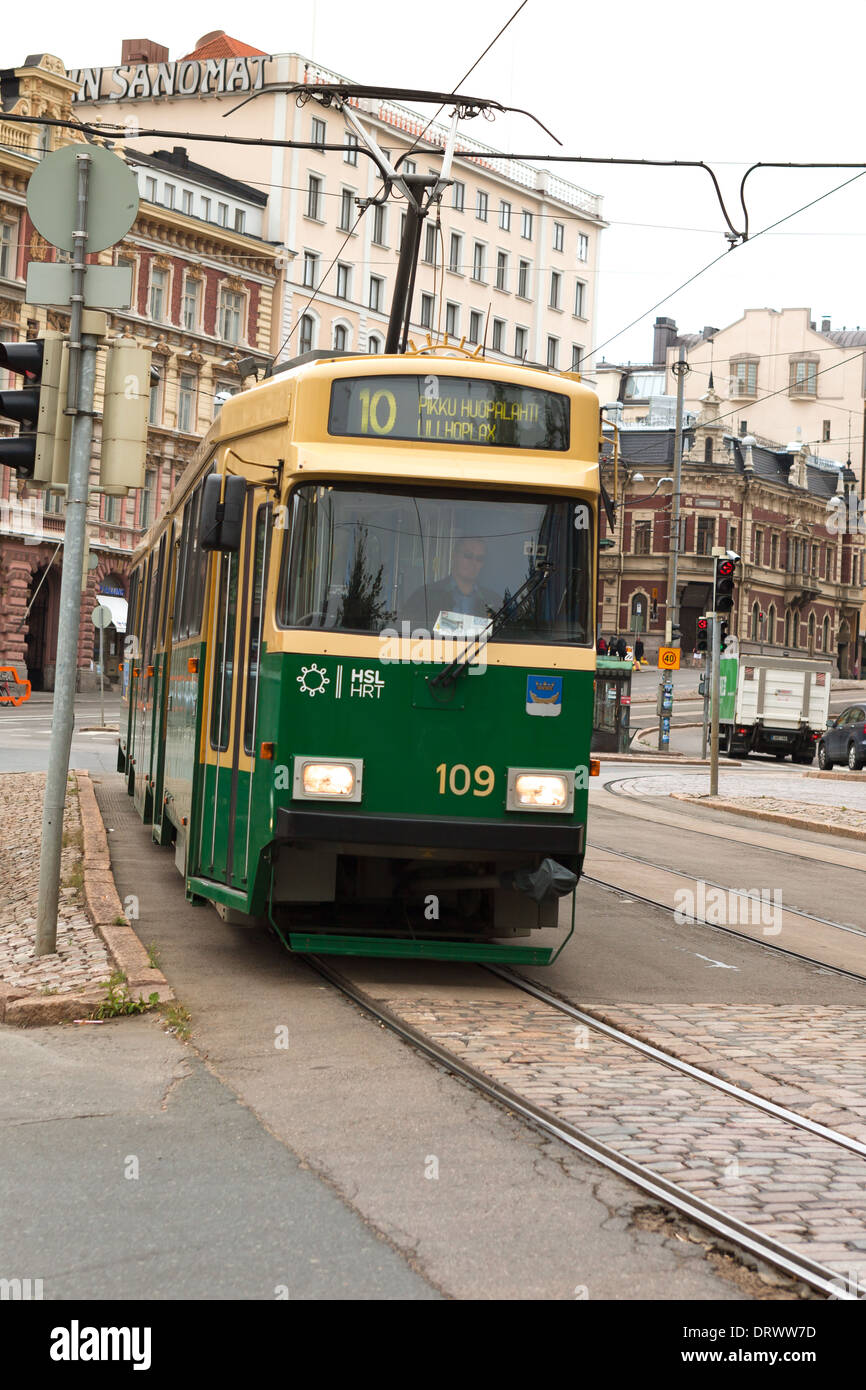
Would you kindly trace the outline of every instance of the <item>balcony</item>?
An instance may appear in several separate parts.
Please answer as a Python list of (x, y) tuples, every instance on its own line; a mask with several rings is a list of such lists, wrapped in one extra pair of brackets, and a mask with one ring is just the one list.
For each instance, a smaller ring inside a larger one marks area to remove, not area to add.
[(804, 569), (787, 570), (784, 583), (784, 600), (786, 604), (798, 606), (817, 597), (821, 590), (821, 583), (817, 576)]

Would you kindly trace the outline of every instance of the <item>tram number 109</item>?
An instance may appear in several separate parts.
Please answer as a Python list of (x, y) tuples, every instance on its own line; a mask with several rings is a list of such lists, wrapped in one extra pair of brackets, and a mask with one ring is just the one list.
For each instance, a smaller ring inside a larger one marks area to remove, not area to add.
[(489, 795), (493, 791), (495, 780), (495, 773), (489, 765), (481, 765), (471, 770), (466, 764), (455, 764), (449, 768), (447, 764), (441, 762), (436, 769), (439, 779), (439, 794), (444, 795), (447, 787), (454, 795), (461, 796), (467, 794), (471, 788), (473, 796), (483, 797)]

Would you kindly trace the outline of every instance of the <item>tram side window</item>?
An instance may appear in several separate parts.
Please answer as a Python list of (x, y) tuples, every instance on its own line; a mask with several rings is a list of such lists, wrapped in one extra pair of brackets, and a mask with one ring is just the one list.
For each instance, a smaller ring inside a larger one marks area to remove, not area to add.
[[(161, 612), (158, 616), (157, 643), (161, 650), (165, 647), (168, 632), (171, 567), (172, 558), (174, 554), (175, 523), (172, 521), (168, 535), (164, 581), (164, 601)], [(163, 540), (167, 540), (164, 535)]]
[(137, 635), (139, 631), (137, 608), (140, 576), (140, 569), (136, 568), (131, 574), (130, 581), (128, 607), (128, 635)]
[(166, 542), (166, 537), (164, 533), (159, 545), (158, 558), (152, 561), (151, 568), (149, 619), (146, 637), (146, 644), (143, 658), (146, 666), (152, 663), (161, 599)]
[(208, 553), (201, 550), (199, 540), (199, 521), (203, 484), (203, 480), (194, 493), (189, 508), (191, 514), (184, 598), (183, 627), (186, 636), (197, 636), (201, 631), (203, 606), (207, 571)]
[(184, 512), (178, 558), (175, 585), (175, 597), (173, 615), (173, 629), (175, 640), (180, 640), (188, 635), (183, 622), (184, 610), (184, 595), (188, 566), (189, 530), (192, 505), (189, 499)]
[(253, 587), (250, 617), (250, 631), (248, 653), (244, 725), (244, 749), (247, 754), (253, 753), (259, 677), (259, 666), (264, 608), (263, 598), (266, 586), (267, 567), (270, 535), (270, 506), (263, 505), (257, 510), (255, 528)]
[(220, 566), (214, 647), (213, 684), (210, 738), (214, 749), (225, 750), (228, 746), (234, 671), (234, 647), (237, 610), (238, 573), (238, 557), (232, 553), (223, 553), (220, 558)]
[(139, 640), (138, 644), (139, 655), (144, 663), (147, 632), (150, 619), (151, 602), (152, 598), (151, 575), (154, 557), (150, 555), (143, 560), (141, 568), (141, 596), (140, 605), (141, 609), (137, 632)]

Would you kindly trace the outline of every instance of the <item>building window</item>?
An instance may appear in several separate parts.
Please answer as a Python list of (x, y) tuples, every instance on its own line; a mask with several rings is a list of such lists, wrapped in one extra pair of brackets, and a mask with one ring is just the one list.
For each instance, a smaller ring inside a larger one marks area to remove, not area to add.
[(528, 330), (522, 326), (515, 329), (515, 356), (518, 360), (523, 361), (527, 355), (528, 347)]
[(305, 251), (304, 255), (303, 276), (303, 283), (305, 287), (315, 288), (318, 280), (318, 273), (319, 257), (317, 253)]
[(218, 206), (218, 224), (222, 227), (227, 227), (228, 223), (228, 205), (219, 201)]
[(790, 363), (789, 388), (790, 394), (807, 395), (817, 396), (817, 385), (818, 363), (811, 361), (793, 361)]
[(327, 134), (325, 121), (319, 118), (313, 117), (312, 122), (312, 129), (311, 140), (314, 145), (321, 146), (325, 144)]
[(560, 305), (560, 298), (561, 276), (559, 272), (551, 271), (549, 308), (559, 309)]
[(822, 624), (821, 647), (822, 652), (827, 653), (830, 651), (830, 625), (829, 616), (825, 616)]
[(183, 326), (187, 331), (195, 332), (199, 329), (201, 290), (201, 281), (188, 275), (184, 281), (182, 303), (182, 316)]
[(757, 361), (741, 360), (731, 362), (730, 366), (731, 376), (731, 396), (736, 397), (748, 397), (757, 395), (757, 377), (758, 365)]
[(571, 370), (574, 372), (580, 372), (581, 368), (582, 352), (583, 350), (581, 345), (572, 345), (572, 357)]
[(352, 229), (354, 208), (354, 191), (343, 187), (341, 191), (340, 200), (339, 230), (348, 231)]
[(529, 286), (530, 264), (527, 260), (520, 260), (518, 271), (518, 286), (517, 291), (518, 297), (525, 298), (529, 298)]
[(343, 299), (349, 299), (351, 287), (351, 267), (343, 263), (338, 263), (337, 268), (336, 297)]
[(575, 304), (574, 313), (576, 317), (585, 318), (584, 308), (585, 288), (585, 283), (578, 280), (576, 283), (575, 294)]
[(499, 226), (501, 230), (509, 231), (511, 226), (511, 203), (504, 200), (500, 200), (499, 207)]
[(348, 348), (348, 330), (346, 326), (342, 324), (338, 324), (334, 326), (334, 349), (338, 351), (346, 351)]
[(428, 222), (425, 232), (425, 246), (423, 259), (427, 263), (434, 264), (436, 259), (437, 231), (436, 224)]
[(533, 231), (533, 214), (527, 210), (523, 210), (522, 215), (521, 236), (525, 239), (532, 239)]
[(164, 205), (168, 208), (174, 208), (175, 204), (175, 200), (176, 186), (167, 182), (164, 186)]
[(347, 133), (345, 139), (345, 145), (344, 162), (357, 167), (358, 159), (359, 137), (353, 133)]
[(459, 319), (460, 305), (449, 301), (446, 305), (446, 316), (445, 329), (447, 334), (452, 337), (458, 336), (459, 332)]
[(407, 158), (403, 163), (401, 173), (408, 175), (414, 175), (417, 171), (417, 165), (415, 161)]
[(387, 244), (386, 239), (386, 210), (384, 206), (380, 205), (376, 205), (373, 210), (372, 238), (372, 242), (377, 245), (385, 246)]
[(220, 336), (224, 342), (235, 344), (241, 341), (244, 336), (242, 320), (244, 305), (244, 296), (240, 292), (223, 289), (220, 296)]
[(634, 522), (634, 542), (633, 553), (640, 555), (649, 555), (651, 551), (652, 522), (648, 520)]
[(112, 525), (117, 523), (118, 517), (118, 506), (120, 499), (115, 496), (105, 495), (103, 501), (103, 519), (105, 523)]
[(478, 189), (476, 201), (476, 219), (486, 222), (488, 219), (488, 213), (489, 201), (487, 192)]
[(370, 280), (369, 305), (370, 309), (380, 311), (382, 308), (384, 281), (382, 277), (371, 275)]
[(740, 438), (745, 438), (748, 433), (748, 421), (744, 419), (739, 421), (738, 431)]
[(191, 215), (193, 214), (193, 192), (190, 190), (183, 190), (182, 195), (182, 209), (184, 214)]
[(210, 221), (211, 211), (211, 198), (202, 195), (201, 202), (201, 214), (203, 220)]
[(465, 183), (456, 180), (453, 186), (453, 192), (452, 205), (455, 210), (463, 212), (465, 204)]
[(479, 342), (481, 337), (483, 317), (482, 312), (474, 310), (470, 312), (469, 321), (468, 341), (474, 344)]
[(494, 351), (500, 352), (504, 352), (504, 342), (506, 325), (504, 320), (494, 318), (492, 328), (492, 347)]
[(15, 265), (14, 244), (15, 227), (10, 222), (1, 222), (0, 227), (0, 277), (7, 278), (12, 278), (14, 263)]
[(772, 534), (770, 540), (770, 568), (774, 570), (778, 567), (778, 543), (779, 539), (777, 534)]
[(831, 438), (831, 422), (825, 419), (822, 423), (822, 442), (830, 442)]
[(241, 209), (236, 209), (234, 215), (234, 228), (237, 233), (243, 234), (245, 231), (245, 211)]
[(432, 329), (433, 323), (434, 297), (431, 294), (421, 293), (420, 316), (420, 320), (421, 326), (428, 329)]
[(557, 368), (558, 353), (559, 347), (559, 341), (556, 337), (549, 336), (547, 339), (547, 351), (546, 360), (548, 369), (553, 370)]
[(306, 216), (311, 219), (321, 221), (322, 192), (323, 180), (311, 173), (308, 177), (308, 183), (306, 207)]
[(159, 322), (164, 320), (168, 307), (168, 297), (169, 275), (168, 270), (152, 266), (150, 277), (150, 292), (149, 315), (152, 321)]
[(152, 177), (145, 178), (145, 196), (146, 200), (152, 203), (156, 203), (157, 199), (157, 183), (156, 179)]
[(148, 418), (150, 424), (157, 426), (162, 424), (163, 411), (164, 383), (162, 375), (158, 380), (152, 383), (150, 388)]
[(753, 532), (752, 562), (759, 565), (762, 563), (763, 545), (763, 533), (759, 528), (755, 528)]
[(508, 257), (505, 252), (499, 251), (497, 255), (496, 286), (497, 290), (507, 291), (508, 287), (507, 281), (508, 275)]
[(370, 335), (368, 339), (368, 353), (373, 354), (380, 354), (383, 349), (382, 340), (376, 335)]
[(314, 326), (314, 321), (311, 315), (303, 314), (300, 321), (299, 338), (299, 349), (301, 354), (311, 351), (313, 346)]
[(194, 373), (181, 372), (179, 380), (178, 405), (178, 416), (177, 427), (179, 431), (186, 433), (196, 433), (196, 425), (197, 378)]
[(577, 243), (578, 241), (577, 254), (577, 259), (585, 263), (588, 259), (589, 240), (587, 234), (578, 234)]
[(701, 516), (697, 522), (697, 535), (696, 554), (706, 556), (710, 555), (715, 542), (715, 519)]
[(483, 244), (475, 242), (473, 252), (473, 267), (472, 276), (473, 280), (479, 282), (483, 281), (484, 275), (484, 253), (485, 249)]
[(707, 436), (704, 443), (704, 462), (707, 464), (712, 464), (713, 460), (713, 437)]
[(557, 252), (564, 252), (564, 224), (556, 222), (553, 223), (553, 249)]
[(452, 233), (450, 239), (449, 271), (456, 273), (461, 273), (462, 237), (458, 234)]
[(737, 527), (733, 522), (729, 522), (728, 527), (728, 539), (727, 543), (729, 548), (736, 552), (737, 546)]

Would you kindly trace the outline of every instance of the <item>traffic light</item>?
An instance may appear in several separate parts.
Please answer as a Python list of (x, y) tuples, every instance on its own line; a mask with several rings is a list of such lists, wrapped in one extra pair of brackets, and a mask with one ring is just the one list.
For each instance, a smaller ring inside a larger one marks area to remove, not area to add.
[(16, 343), (0, 343), (0, 366), (24, 377), (24, 389), (0, 391), (0, 415), (19, 422), (19, 435), (0, 439), (0, 464), (14, 468), (17, 476), (46, 484), (52, 482), (52, 470), (58, 430), (58, 420), (63, 421), (60, 391), (63, 362), (63, 341), (61, 333), (46, 333), (42, 338)]
[(704, 616), (697, 618), (697, 632), (696, 651), (701, 652), (706, 651), (708, 646), (708, 619)]
[(720, 648), (721, 650), (724, 646), (729, 634), (729, 625), (726, 619), (719, 622), (719, 642)]
[(734, 552), (728, 551), (725, 556), (716, 556), (714, 564), (714, 596), (713, 611), (720, 613), (729, 613), (734, 607), (734, 597), (735, 573), (739, 558)]

